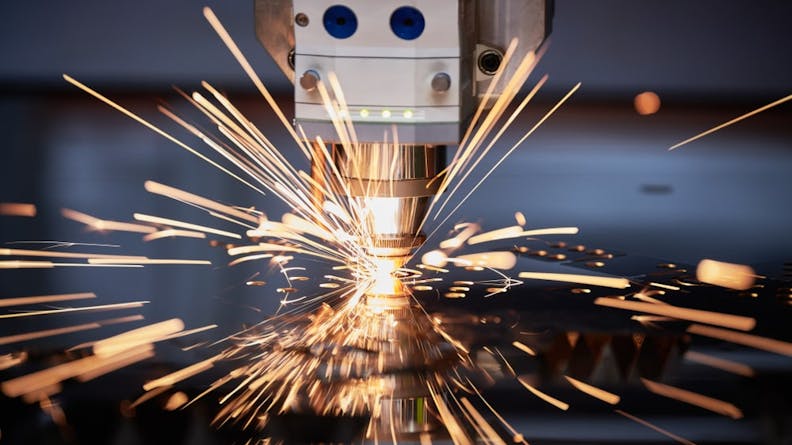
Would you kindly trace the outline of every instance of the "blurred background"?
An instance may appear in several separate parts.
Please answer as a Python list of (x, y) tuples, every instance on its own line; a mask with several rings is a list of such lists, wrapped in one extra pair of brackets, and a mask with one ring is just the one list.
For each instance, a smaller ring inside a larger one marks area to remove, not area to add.
[[(548, 72), (550, 81), (505, 140), (515, 140), (577, 81), (583, 82), (580, 92), (525, 143), (449, 222), (476, 221), (490, 229), (512, 224), (514, 211), (523, 211), (530, 227), (579, 226), (582, 234), (574, 241), (643, 258), (693, 264), (702, 258), (779, 267), (792, 259), (792, 104), (783, 105), (669, 153), (669, 146), (792, 92), (792, 3), (779, 1), (557, 0), (549, 50), (531, 80)], [(67, 84), (60, 76), (66, 72), (156, 123), (196, 148), (202, 144), (157, 113), (156, 105), (164, 103), (189, 116), (199, 118), (171, 87), (193, 91), (203, 79), (225, 92), (292, 159), (299, 160), (297, 149), (200, 13), (203, 5), (189, 0), (85, 1), (75, 2), (3, 2), (0, 6), (0, 133), (5, 137), (0, 155), (0, 202), (30, 202), (38, 207), (36, 219), (0, 217), (0, 243), (40, 240), (111, 244), (108, 250), (161, 258), (210, 259), (215, 266), (166, 266), (141, 270), (0, 270), (2, 297), (93, 291), (105, 302), (152, 300), (142, 313), (152, 321), (178, 316), (190, 326), (218, 323), (218, 336), (275, 311), (279, 297), (243, 285), (256, 272), (275, 280), (278, 272), (248, 268), (227, 269), (225, 251), (209, 247), (204, 240), (170, 239), (143, 244), (139, 235), (90, 233), (60, 215), (64, 207), (107, 219), (127, 221), (137, 211), (211, 226), (217, 222), (193, 208), (145, 192), (143, 182), (150, 179), (230, 204), (255, 207), (276, 218), (288, 209), (274, 200), (257, 194), (178, 147)], [(754, 384), (781, 398), (756, 407), (742, 424), (725, 419), (700, 418), (697, 411), (668, 416), (676, 408), (659, 405), (653, 414), (666, 416), (666, 427), (694, 441), (713, 443), (792, 443), (789, 398), (790, 362), (751, 355), (755, 367), (767, 366), (768, 379)], [(665, 438), (621, 419), (594, 419), (585, 413), (565, 417), (532, 405), (515, 408), (523, 425), (535, 433), (536, 443), (661, 443)], [(289, 115), (291, 86), (255, 39), (252, 1), (207, 1)], [(43, 431), (9, 443), (57, 443), (51, 426), (32, 409), (4, 398), (0, 433), (11, 429), (5, 409), (18, 409), (19, 421)], [(222, 443), (230, 438), (213, 437), (200, 413), (181, 419), (170, 443)], [(640, 115), (633, 102), (636, 96), (647, 91), (656, 93), (662, 104), (655, 114)], [(714, 384), (726, 394), (758, 402), (739, 388), (743, 380), (718, 377)], [(33, 351), (57, 351), (86, 339), (79, 336), (31, 344)], [(122, 426), (107, 428), (115, 443), (153, 443), (165, 437), (123, 436)], [(166, 356), (163, 366), (178, 367), (201, 358), (199, 353)], [(95, 388), (74, 390), (74, 399), (85, 404), (86, 394), (105, 402), (110, 393)], [(0, 324), (4, 336), (25, 326)], [(686, 377), (692, 382), (704, 377), (697, 370)], [(36, 320), (36, 327), (47, 327), (48, 320)], [(140, 431), (160, 427), (157, 420)]]

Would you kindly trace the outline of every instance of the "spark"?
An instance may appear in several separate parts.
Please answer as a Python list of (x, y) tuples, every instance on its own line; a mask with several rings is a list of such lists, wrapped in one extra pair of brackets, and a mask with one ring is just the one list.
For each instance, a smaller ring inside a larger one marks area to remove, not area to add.
[[(109, 324), (109, 321), (100, 322), (101, 321), (60, 328), (56, 328), (31, 332), (0, 337), (0, 345), (4, 345), (32, 340), (36, 339), (62, 335), (71, 333), (100, 328)], [(133, 321), (142, 319), (142, 316), (136, 316), (135, 318), (123, 321)]]
[(44, 240), (34, 240), (32, 241), (13, 241), (7, 242), (4, 244), (15, 245), (34, 244), (39, 245), (44, 244), (48, 245), (41, 250), (48, 250), (65, 247), (102, 247), (117, 248), (121, 246), (114, 244), (90, 243), (85, 243), (64, 241)]
[(179, 382), (187, 379), (207, 370), (213, 367), (216, 361), (222, 357), (219, 354), (210, 358), (186, 367), (162, 377), (151, 381), (143, 385), (143, 389), (147, 391), (164, 386), (171, 386)]
[(613, 411), (635, 422), (647, 427), (676, 441), (684, 445), (694, 445), (696, 444), (682, 437), (672, 433), (653, 424), (643, 419), (637, 417), (622, 410), (617, 409)]
[(629, 281), (624, 278), (598, 276), (560, 273), (521, 272), (517, 276), (523, 278), (538, 280), (566, 282), (622, 289), (630, 287)]
[(707, 259), (699, 261), (696, 271), (696, 278), (700, 282), (737, 290), (746, 290), (751, 288), (754, 284), (756, 276), (754, 271), (751, 267), (744, 265), (723, 262)]
[(696, 363), (719, 369), (738, 375), (751, 378), (755, 376), (755, 371), (749, 366), (741, 363), (691, 350), (688, 350), (684, 355), (684, 359)]
[[(540, 119), (536, 124), (523, 135), (521, 139), (516, 142), (479, 180), (471, 189), (447, 215), (438, 225), (438, 227), (442, 226), (467, 200), (489, 177), (506, 159), (518, 148), (550, 117), (579, 89), (582, 83), (578, 83), (569, 91), (547, 112)], [(437, 229), (426, 238), (430, 239)], [(438, 193), (438, 197), (441, 195)]]
[(732, 343), (740, 344), (746, 346), (792, 357), (792, 343), (774, 339), (722, 329), (703, 325), (693, 324), (686, 329), (689, 333), (718, 339)]
[(266, 253), (267, 254), (262, 254), (248, 255), (235, 259), (228, 263), (229, 267), (237, 265), (244, 262), (253, 261), (263, 259), (272, 258), (274, 254)]
[(151, 193), (159, 195), (193, 205), (202, 209), (205, 209), (227, 215), (234, 218), (255, 224), (259, 224), (259, 218), (230, 206), (173, 187), (152, 181), (145, 181), (144, 186), (145, 190)]
[(490, 424), (486, 421), (479, 411), (471, 404), (467, 398), (463, 397), (460, 400), (462, 404), (467, 411), (473, 418), (478, 426), (484, 432), (483, 436), (484, 440), (487, 440), (496, 445), (507, 445), (500, 437)]
[(167, 411), (174, 411), (180, 408), (184, 405), (189, 401), (188, 396), (183, 392), (179, 391), (170, 396), (166, 402), (163, 408)]
[(528, 237), (546, 235), (553, 235), (576, 234), (580, 231), (577, 227), (564, 227), (528, 230), (523, 230), (522, 226), (514, 226), (500, 229), (485, 233), (472, 237), (468, 241), (468, 245), (473, 245), (497, 240), (510, 239), (520, 237)]
[(749, 112), (717, 126), (703, 132), (697, 135), (671, 146), (668, 150), (669, 152), (689, 143), (727, 127), (767, 110), (791, 100), (792, 100), (792, 94), (791, 94), (780, 99)]
[(523, 343), (518, 341), (515, 341), (511, 344), (518, 349), (528, 354), (528, 355), (535, 356), (537, 355), (534, 349), (531, 348)]
[(683, 389), (641, 378), (642, 382), (648, 390), (656, 394), (660, 395), (709, 410), (725, 416), (731, 417), (733, 419), (739, 419), (743, 417), (743, 412), (733, 405), (729, 403)]
[(133, 302), (100, 305), (84, 307), (44, 310), (5, 314), (0, 314), (0, 319), (5, 319), (26, 317), (77, 312), (90, 312), (114, 310), (119, 310), (135, 308), (139, 308), (150, 302), (148, 301), (135, 301)]
[(35, 205), (27, 203), (9, 203), (0, 203), (0, 216), (7, 216), (30, 217), (35, 217), (37, 212)]
[(0, 307), (4, 307), (34, 304), (48, 303), (66, 301), (97, 298), (95, 294), (90, 292), (85, 292), (83, 293), (57, 294), (55, 295), (31, 296), (24, 297), (6, 298), (0, 299)]
[(133, 409), (145, 402), (152, 399), (165, 392), (172, 388), (171, 386), (162, 386), (157, 388), (156, 388), (146, 392), (139, 397), (133, 402), (128, 406)]
[(245, 185), (257, 192), (263, 195), (263, 192), (242, 178), (223, 167), (159, 128), (96, 91), (85, 85), (67, 74), (63, 74), (64, 80), (80, 89), (132, 119), (172, 142), (196, 156)]
[(650, 282), (649, 285), (652, 286), (664, 289), (677, 291), (680, 290), (680, 287), (661, 283), (654, 282)]
[(143, 241), (148, 242), (160, 239), (166, 238), (181, 237), (202, 239), (206, 239), (206, 234), (202, 232), (190, 231), (186, 230), (170, 229), (164, 229), (148, 234), (143, 237)]
[(92, 349), (95, 356), (110, 356), (141, 345), (155, 342), (165, 338), (169, 335), (184, 330), (184, 325), (183, 321), (176, 318), (142, 327), (119, 334), (94, 343)]
[(104, 357), (96, 357), (102, 360), (94, 364), (91, 368), (81, 372), (76, 378), (81, 382), (86, 382), (115, 371), (155, 356), (155, 350), (148, 344), (143, 344), (136, 348), (132, 348), (118, 354)]
[(460, 247), (472, 236), (482, 228), (477, 224), (467, 224), (457, 235), (452, 238), (443, 241), (439, 243), (440, 249), (448, 250), (452, 249), (456, 249)]
[(296, 143), (304, 152), (308, 151), (295, 131), (289, 121), (263, 83), (243, 54), (210, 7), (204, 7), (203, 12), (205, 17), (212, 27), (217, 33), (248, 76), (273, 110), (283, 125), (289, 132)]
[(612, 298), (600, 297), (595, 300), (593, 304), (619, 309), (642, 312), (657, 315), (672, 317), (678, 319), (699, 322), (719, 326), (727, 327), (744, 331), (750, 331), (755, 327), (756, 323), (754, 318), (716, 312), (678, 307), (678, 306), (621, 300)]
[(563, 411), (567, 411), (570, 405), (561, 401), (541, 391), (529, 384), (527, 380), (523, 377), (518, 377), (518, 381), (527, 389), (536, 396), (546, 402)]
[(617, 395), (601, 389), (566, 375), (563, 377), (573, 386), (577, 389), (593, 397), (612, 405), (617, 405), (620, 401), (620, 397)]
[(142, 233), (151, 233), (157, 230), (155, 227), (145, 225), (130, 223), (107, 220), (100, 219), (80, 212), (69, 209), (62, 209), (62, 215), (66, 218), (79, 222), (89, 227), (94, 230), (103, 231), (118, 231)]
[(0, 251), (0, 256), (12, 256), (35, 257), (60, 258), (85, 259), (96, 258), (120, 258), (127, 259), (131, 261), (142, 259), (146, 257), (138, 256), (119, 255), (88, 253), (66, 252), (61, 252), (49, 250), (8, 249), (3, 247)]
[(481, 252), (458, 256), (454, 258), (449, 258), (448, 261), (463, 266), (478, 266), (502, 270), (508, 270), (513, 268), (516, 264), (517, 259), (515, 254), (511, 252), (495, 251), (489, 252)]
[[(131, 351), (127, 354), (122, 354), (106, 357), (91, 356), (71, 361), (6, 381), (0, 384), (0, 389), (9, 397), (16, 397), (33, 394), (43, 390), (52, 394), (59, 391), (59, 383), (70, 378), (76, 378), (83, 375), (86, 380), (97, 376), (96, 372), (109, 371), (115, 365), (121, 363), (125, 366), (131, 363), (129, 361), (132, 357), (137, 362), (153, 356), (153, 351), (149, 345), (140, 351), (136, 350)], [(48, 391), (48, 387), (53, 389)]]
[(133, 265), (211, 265), (211, 262), (207, 260), (170, 259), (151, 259), (131, 260), (120, 258), (94, 258), (88, 260), (89, 264), (94, 265), (124, 265), (128, 264)]

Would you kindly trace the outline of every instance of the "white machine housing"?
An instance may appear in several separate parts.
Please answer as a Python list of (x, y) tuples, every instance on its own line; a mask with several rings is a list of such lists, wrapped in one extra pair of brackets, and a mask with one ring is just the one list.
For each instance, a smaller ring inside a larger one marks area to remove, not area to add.
[[(359, 141), (380, 141), (393, 138), (392, 131), (396, 127), (398, 140), (405, 144), (456, 144), (459, 139), (461, 126), (473, 104), (471, 70), (463, 70), (462, 66), (469, 66), (473, 51), (472, 33), (464, 34), (464, 11), (470, 4), (470, 0), (378, 0), (374, 8), (372, 0), (345, 0), (343, 4), (357, 14), (357, 29), (350, 37), (341, 39), (331, 36), (323, 25), (322, 17), (328, 8), (338, 4), (340, 0), (293, 0), (293, 14), (304, 14), (308, 22), (306, 26), (294, 26), (294, 69), (297, 80), (305, 73), (314, 73), (326, 84), (330, 72), (337, 76)], [(326, 141), (334, 143), (338, 138), (317, 88), (307, 89), (295, 84), (295, 118), (309, 136), (319, 135)], [(390, 17), (394, 10), (405, 5), (418, 9), (424, 15), (425, 27), (421, 35), (413, 40), (401, 39), (390, 28)], [(443, 72), (451, 82), (448, 90), (436, 91), (432, 86), (432, 79)]]

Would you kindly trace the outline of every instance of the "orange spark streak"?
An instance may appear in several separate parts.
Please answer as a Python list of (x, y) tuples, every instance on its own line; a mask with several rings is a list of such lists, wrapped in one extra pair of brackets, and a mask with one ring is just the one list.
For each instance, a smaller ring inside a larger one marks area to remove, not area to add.
[(687, 332), (698, 335), (705, 336), (764, 350), (775, 353), (792, 357), (792, 343), (782, 341), (738, 332), (701, 325), (694, 324), (688, 327)]
[(273, 255), (269, 253), (265, 253), (267, 254), (262, 254), (250, 255), (238, 258), (228, 263), (228, 267), (234, 266), (241, 263), (255, 260), (271, 258)]
[(173, 338), (178, 338), (191, 335), (198, 333), (207, 331), (219, 327), (215, 324), (212, 324), (201, 327), (183, 331), (174, 333), (161, 338), (160, 341), (175, 339)]
[(755, 372), (751, 367), (745, 364), (733, 361), (694, 351), (689, 350), (684, 354), (684, 359), (692, 362), (708, 366), (726, 371), (738, 375), (746, 377), (755, 377)]
[(485, 137), (489, 135), (495, 123), (499, 121), (505, 109), (512, 101), (542, 56), (537, 57), (534, 52), (529, 52), (522, 60), (505, 86), (501, 94), (470, 141), (469, 146), (464, 147), (463, 153), (459, 158), (459, 163), (453, 166), (450, 172), (441, 185), (438, 196), (444, 192), (446, 187), (460, 172), (464, 171), (462, 177), (457, 181), (456, 185), (446, 197), (443, 203), (438, 210), (437, 215), (442, 211), (459, 188), (505, 132), (516, 118), (544, 85), (548, 79), (547, 75), (543, 76), (531, 90), (493, 137), (483, 151), (477, 156), (471, 167), (467, 166), (479, 148)]
[(547, 235), (578, 234), (580, 228), (574, 227), (562, 227), (541, 229), (523, 230), (521, 226), (512, 226), (506, 228), (500, 229), (485, 233), (472, 237), (468, 240), (468, 244), (473, 245), (491, 241), (524, 237)]
[(729, 403), (693, 392), (679, 388), (659, 383), (641, 377), (641, 380), (648, 390), (656, 394), (670, 398), (715, 412), (735, 419), (739, 419), (743, 417), (743, 413), (735, 406)]
[(132, 263), (132, 265), (211, 265), (211, 262), (207, 260), (196, 260), (174, 259), (147, 259), (131, 261), (124, 259), (106, 259), (103, 258), (99, 259), (89, 259), (88, 262), (93, 265), (123, 265)]
[(531, 348), (523, 343), (518, 341), (513, 341), (512, 345), (524, 352), (532, 356), (536, 356), (537, 355), (535, 351)]
[(613, 411), (633, 421), (649, 428), (674, 440), (682, 444), (687, 445), (696, 445), (696, 444), (682, 437), (672, 433), (653, 424), (647, 421), (632, 415), (624, 411), (618, 409)]
[[(578, 83), (569, 91), (547, 112), (540, 119), (536, 124), (523, 135), (521, 139), (516, 142), (487, 172), (460, 201), (443, 219), (438, 225), (436, 229), (426, 238), (431, 238), (438, 228), (442, 226), (467, 200), (488, 178), (513, 152), (523, 144), (525, 140), (529, 137), (571, 97), (580, 87), (582, 83)], [(444, 183), (448, 182), (447, 179)]]
[(133, 302), (123, 303), (83, 307), (46, 310), (26, 312), (6, 314), (0, 315), (0, 319), (17, 318), (32, 316), (67, 313), (76, 312), (97, 311), (118, 310), (141, 307), (145, 304), (149, 304), (149, 301), (137, 301)]
[(133, 267), (143, 267), (138, 265), (122, 264), (113, 265), (107, 264), (97, 264), (75, 263), (56, 263), (48, 261), (23, 261), (14, 260), (10, 261), (0, 261), (0, 269), (36, 269), (60, 267), (122, 267), (126, 268)]
[(614, 308), (641, 312), (670, 317), (685, 320), (699, 322), (719, 326), (727, 327), (744, 331), (748, 331), (754, 328), (756, 323), (755, 319), (748, 317), (702, 310), (684, 308), (665, 304), (659, 304), (640, 302), (622, 300), (613, 298), (601, 297), (595, 300), (593, 304)]
[(135, 408), (145, 402), (165, 392), (171, 388), (171, 386), (163, 386), (152, 390), (148, 391), (143, 394), (130, 404), (130, 408), (134, 409)]
[[(103, 368), (127, 359), (127, 355), (117, 355), (108, 357), (91, 356), (68, 362), (12, 379), (0, 384), (0, 389), (9, 397), (16, 397), (27, 394), (33, 394), (37, 392), (54, 386), (65, 380), (85, 374), (89, 377)], [(135, 350), (135, 355), (142, 359), (140, 355)]]
[(76, 378), (81, 382), (86, 382), (109, 373), (155, 356), (155, 352), (153, 346), (149, 344), (144, 344), (134, 348), (130, 349), (116, 355), (101, 357), (101, 362), (95, 365), (90, 369), (79, 374)]
[(478, 224), (471, 223), (466, 226), (462, 231), (455, 236), (449, 239), (440, 242), (439, 247), (442, 249), (455, 249), (460, 247), (472, 236), (481, 228)]
[(463, 255), (453, 258), (449, 258), (448, 261), (463, 266), (478, 266), (487, 267), (495, 269), (506, 270), (512, 269), (516, 264), (517, 259), (515, 254), (511, 252), (493, 251), (491, 252), (482, 252), (471, 254)]
[(93, 353), (97, 356), (107, 356), (114, 355), (129, 349), (148, 343), (153, 343), (184, 329), (184, 324), (182, 320), (176, 318), (172, 319), (131, 330), (93, 343)]
[(473, 445), (473, 443), (468, 437), (464, 430), (459, 423), (456, 417), (450, 411), (445, 401), (436, 391), (431, 384), (428, 388), (442, 422), (448, 431), (451, 438), (455, 445)]
[(35, 217), (37, 211), (35, 205), (26, 203), (0, 203), (0, 215), (5, 216)]
[(308, 152), (308, 149), (304, 147), (302, 141), (278, 105), (246, 58), (212, 10), (210, 7), (204, 7), (203, 12), (204, 16), (251, 80), (270, 106), (297, 144), (304, 152)]
[(188, 396), (183, 392), (179, 391), (171, 395), (168, 399), (164, 407), (165, 411), (174, 411), (182, 406), (189, 401)]
[(213, 161), (194, 149), (132, 112), (98, 92), (89, 87), (66, 74), (63, 75), (64, 80), (73, 85), (111, 107), (172, 142), (237, 180), (259, 193), (263, 195), (262, 191), (229, 170)]
[(143, 385), (143, 389), (147, 391), (164, 386), (170, 386), (207, 370), (213, 367), (214, 362), (220, 359), (222, 355), (217, 355), (205, 360), (186, 367), (157, 379), (150, 381)]
[(0, 269), (22, 269), (45, 268), (52, 268), (55, 266), (54, 263), (47, 261), (22, 261), (15, 260), (11, 261), (0, 261)]
[(197, 206), (201, 208), (208, 209), (256, 224), (259, 224), (259, 218), (228, 205), (222, 204), (204, 197), (187, 192), (183, 190), (179, 189), (149, 180), (144, 183), (144, 188), (151, 193), (163, 196)]
[(146, 257), (140, 256), (114, 255), (110, 254), (79, 253), (77, 252), (63, 252), (43, 250), (11, 249), (2, 248), (4, 249), (0, 249), (0, 256), (25, 256), (40, 257), (63, 258), (76, 258), (80, 259), (95, 258), (115, 258), (138, 259), (142, 259)]
[(505, 440), (504, 442), (493, 428), (484, 418), (480, 413), (467, 398), (463, 397), (460, 400), (462, 404), (467, 411), (473, 418), (483, 432), (484, 439), (497, 445), (506, 445)]
[(624, 278), (598, 276), (560, 273), (519, 272), (518, 277), (539, 280), (566, 282), (615, 288), (622, 289), (628, 288), (630, 285), (628, 280)]
[(160, 239), (167, 238), (180, 237), (202, 239), (206, 239), (206, 234), (202, 232), (174, 229), (166, 229), (151, 233), (144, 236), (143, 239), (144, 242), (148, 242)]
[[(471, 381), (467, 379), (472, 390), (477, 394), (479, 398), (497, 418), (503, 426), (507, 428), (512, 435), (513, 441), (515, 443), (521, 443), (524, 445), (529, 445), (522, 434), (512, 427), (512, 425), (503, 418), (486, 399)], [(496, 349), (497, 353), (511, 371), (513, 376), (515, 375), (511, 366), (505, 359), (501, 353)]]
[(673, 290), (677, 291), (681, 289), (677, 286), (654, 282), (650, 282), (649, 285), (651, 286), (658, 287), (663, 289), (672, 290)]
[(36, 339), (65, 334), (99, 328), (103, 326), (98, 323), (87, 323), (84, 324), (60, 328), (51, 329), (0, 337), (0, 345), (4, 345)]
[(672, 146), (667, 150), (670, 151), (674, 150), (677, 148), (720, 130), (734, 124), (767, 110), (791, 100), (792, 100), (792, 94), (787, 96), (747, 113), (737, 117), (729, 121), (712, 128)]
[(517, 226), (512, 226), (494, 230), (470, 237), (467, 242), (470, 245), (478, 244), (490, 241), (519, 237), (523, 230), (522, 226), (516, 225)]
[(565, 375), (565, 379), (577, 389), (589, 395), (612, 405), (617, 405), (620, 401), (620, 397), (617, 395), (593, 386), (581, 381)]
[(96, 298), (96, 294), (89, 292), (84, 293), (75, 293), (37, 296), (33, 296), (9, 298), (0, 299), (0, 307), (5, 307), (22, 305), (46, 303), (65, 301), (71, 301), (75, 300)]
[(81, 223), (95, 230), (106, 231), (119, 231), (139, 233), (151, 233), (158, 230), (154, 227), (145, 225), (106, 220), (94, 217), (90, 215), (69, 209), (64, 208), (61, 213), (64, 217)]
[(518, 381), (527, 389), (532, 393), (541, 399), (550, 404), (564, 411), (568, 410), (569, 406), (568, 404), (552, 397), (545, 393), (537, 389), (531, 385), (522, 377), (518, 377)]

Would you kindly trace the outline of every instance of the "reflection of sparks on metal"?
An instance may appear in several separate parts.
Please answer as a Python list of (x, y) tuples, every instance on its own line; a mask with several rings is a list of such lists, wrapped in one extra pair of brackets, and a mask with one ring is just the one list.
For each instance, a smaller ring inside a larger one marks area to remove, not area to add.
[[(237, 227), (239, 233), (159, 216), (134, 213), (137, 223), (106, 220), (65, 208), (62, 216), (85, 225), (88, 230), (142, 233), (144, 242), (170, 237), (203, 238), (213, 235), (240, 241), (225, 247), (230, 267), (265, 259), (288, 283), (276, 289), (282, 313), (220, 341), (226, 348), (211, 357), (147, 382), (133, 407), (221, 364), (235, 367), (190, 402), (182, 391), (171, 394), (164, 407), (170, 411), (184, 407), (212, 392), (222, 392), (216, 424), (235, 424), (261, 432), (277, 416), (292, 413), (369, 418), (365, 438), (398, 442), (407, 432), (423, 444), (432, 442), (429, 433), (444, 430), (455, 444), (472, 444), (480, 437), (487, 443), (506, 443), (471, 400), (474, 393), (518, 443), (528, 443), (484, 398), (471, 375), (479, 372), (491, 376), (474, 361), (469, 345), (448, 332), (441, 318), (427, 314), (412, 293), (435, 291), (447, 298), (462, 298), (477, 289), (492, 297), (524, 283), (504, 274), (518, 263), (515, 251), (492, 250), (460, 254), (462, 248), (500, 241), (579, 233), (577, 227), (526, 229), (527, 220), (521, 212), (514, 214), (517, 225), (484, 232), (478, 223), (460, 223), (413, 267), (409, 264), (418, 250), (393, 252), (375, 243), (379, 235), (399, 232), (398, 203), (344, 177), (321, 139), (309, 144), (301, 129), (293, 127), (215, 15), (207, 7), (204, 14), (307, 158), (320, 166), (308, 173), (290, 164), (275, 145), (218, 90), (203, 81), (208, 96), (198, 92), (183, 95), (215, 125), (223, 138), (206, 133), (162, 106), (159, 110), (245, 174), (239, 175), (67, 74), (65, 80), (258, 192), (267, 191), (294, 209), (277, 221), (253, 209), (232, 206), (152, 181), (145, 182), (146, 191), (190, 205)], [(477, 179), (478, 167), (548, 78), (544, 75), (502, 124), (501, 119), (541, 56), (531, 54), (517, 62), (517, 69), (489, 113), (480, 106), (438, 188), (448, 191), (442, 201), (438, 192), (421, 224), (441, 219), (430, 239), (496, 169), (580, 87), (573, 87)], [(214, 325), (187, 330), (181, 320), (173, 319), (137, 328), (75, 348), (90, 350), (90, 355), (4, 382), (1, 388), (6, 395), (38, 403), (55, 418), (63, 417), (51, 400), (67, 379), (89, 380), (153, 356), (156, 343), (213, 329)], [(673, 306), (653, 297), (691, 285), (648, 282), (642, 291), (613, 298), (595, 298), (595, 305), (649, 314), (633, 316), (640, 323), (685, 320), (748, 331), (755, 327), (753, 318)], [(65, 263), (23, 260), (0, 261), (0, 268), (47, 268), (60, 266), (133, 267), (168, 264), (209, 265), (209, 261), (45, 250), (0, 249), (0, 256), (57, 258), (73, 261)], [(355, 147), (358, 141), (336, 78), (330, 73), (327, 86), (320, 81), (317, 86), (344, 146)], [(686, 331), (792, 356), (789, 343), (694, 323)], [(644, 379), (648, 391), (737, 418), (743, 415), (735, 405)], [(517, 278), (623, 289), (631, 288), (631, 281), (621, 277), (524, 271)], [(142, 320), (142, 315), (124, 317), (0, 337), (0, 344), (9, 344)], [(700, 270), (699, 281), (737, 289), (751, 288), (755, 275), (744, 266), (731, 265)], [(518, 374), (498, 348), (483, 348), (498, 365), (497, 369), (549, 404), (566, 412), (570, 405), (538, 389), (532, 380)], [(289, 265), (296, 255), (311, 257), (334, 269), (317, 286), (319, 293), (298, 296), (311, 271)], [(1, 319), (77, 312), (93, 312), (139, 308), (147, 301), (0, 314)], [(70, 301), (96, 297), (90, 293), (0, 299), (0, 307)], [(737, 363), (688, 351), (686, 359), (750, 377), (754, 371)], [(620, 396), (565, 375), (565, 380), (577, 390), (610, 405), (620, 404)], [(26, 204), (0, 204), (0, 215), (33, 216), (36, 208)], [(0, 356), (0, 370), (23, 363), (28, 357), (21, 353)], [(456, 280), (448, 287), (443, 278), (452, 268), (470, 271), (470, 279)], [(684, 443), (688, 441), (618, 409), (617, 413)], [(542, 351), (516, 339), (510, 345), (536, 359)], [(586, 267), (602, 267), (608, 253), (594, 249)], [(671, 149), (792, 98), (788, 97), (677, 145)], [(476, 181), (465, 197), (452, 202), (468, 180)], [(353, 186), (368, 191), (361, 199), (347, 199)], [(561, 261), (567, 256), (540, 251), (535, 255)], [(251, 287), (268, 285), (254, 275), (244, 282)], [(496, 275), (495, 279), (472, 279), (478, 271)], [(397, 133), (381, 147), (398, 148)], [(508, 63), (516, 47), (514, 41), (503, 58)], [(500, 80), (500, 71), (490, 84), (491, 91)], [(571, 290), (580, 294), (592, 293), (588, 288)], [(584, 253), (584, 245), (568, 251)], [(392, 178), (382, 186), (394, 187)], [(735, 274), (750, 281), (735, 281)]]
[(696, 277), (700, 282), (738, 290), (746, 290), (751, 288), (754, 284), (756, 275), (753, 269), (748, 266), (717, 261), (708, 259), (704, 259), (698, 264), (696, 272)]

